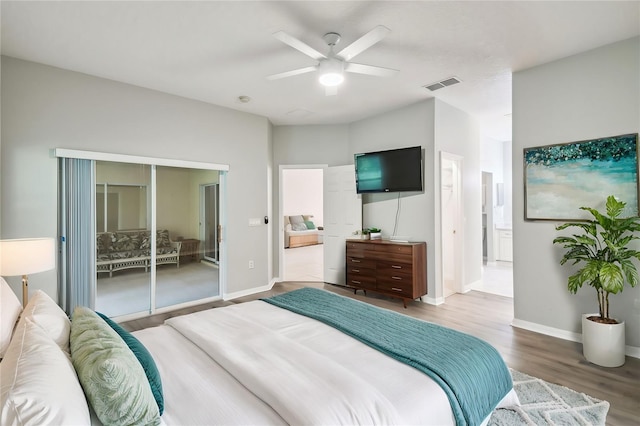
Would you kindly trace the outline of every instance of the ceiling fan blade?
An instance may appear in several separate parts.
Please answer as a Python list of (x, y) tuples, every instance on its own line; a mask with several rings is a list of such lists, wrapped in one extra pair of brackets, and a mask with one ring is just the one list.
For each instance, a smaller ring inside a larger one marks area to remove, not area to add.
[(319, 60), (326, 57), (325, 55), (319, 52), (298, 39), (288, 34), (283, 31), (279, 31), (275, 33), (274, 32), (273, 36), (284, 43), (290, 46), (308, 56), (314, 59)]
[(348, 63), (345, 69), (345, 71), (353, 73), (363, 74), (376, 76), (383, 77), (389, 77), (394, 75), (399, 71), (394, 69), (380, 67), (354, 63)]
[(283, 78), (297, 75), (315, 71), (317, 70), (317, 66), (309, 66), (311, 67), (307, 67), (293, 70), (265, 77), (269, 80), (274, 80)]
[(348, 61), (365, 50), (381, 40), (390, 32), (389, 28), (379, 25), (340, 51), (337, 55), (347, 61)]

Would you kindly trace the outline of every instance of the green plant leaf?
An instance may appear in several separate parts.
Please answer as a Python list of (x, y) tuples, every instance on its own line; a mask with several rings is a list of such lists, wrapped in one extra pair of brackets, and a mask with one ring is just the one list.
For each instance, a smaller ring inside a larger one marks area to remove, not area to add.
[(601, 284), (604, 291), (614, 294), (616, 294), (623, 290), (624, 286), (624, 277), (621, 268), (617, 265), (613, 263), (603, 262), (602, 266), (600, 269), (599, 279)]
[(580, 278), (580, 274), (579, 272), (569, 277), (568, 282), (568, 288), (570, 292), (574, 294), (578, 292), (576, 291), (582, 286), (583, 282)]
[(606, 205), (607, 215), (612, 218), (617, 218), (623, 211), (626, 204), (625, 202), (619, 201), (613, 195), (609, 195), (607, 199)]
[(627, 281), (631, 287), (635, 287), (639, 281), (639, 277), (637, 269), (634, 263), (629, 259), (625, 259), (620, 262), (620, 265), (623, 272)]

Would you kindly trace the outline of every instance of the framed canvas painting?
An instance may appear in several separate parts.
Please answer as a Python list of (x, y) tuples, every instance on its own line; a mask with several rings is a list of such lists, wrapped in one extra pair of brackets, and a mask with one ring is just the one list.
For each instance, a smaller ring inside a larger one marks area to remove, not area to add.
[(524, 150), (525, 220), (543, 220), (566, 221), (585, 220), (591, 217), (589, 213), (579, 209), (583, 206), (604, 210), (606, 199), (610, 194), (627, 203), (623, 217), (638, 216), (638, 133), (583, 141), (528, 148)]

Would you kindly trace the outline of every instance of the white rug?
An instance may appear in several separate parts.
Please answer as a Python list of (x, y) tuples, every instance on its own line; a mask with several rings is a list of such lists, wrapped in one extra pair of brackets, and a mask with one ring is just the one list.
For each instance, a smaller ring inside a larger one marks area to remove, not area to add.
[(488, 424), (490, 426), (533, 425), (605, 425), (606, 417), (609, 407), (609, 403), (559, 385), (553, 384), (511, 369), (515, 390), (522, 405), (503, 408), (495, 410)]

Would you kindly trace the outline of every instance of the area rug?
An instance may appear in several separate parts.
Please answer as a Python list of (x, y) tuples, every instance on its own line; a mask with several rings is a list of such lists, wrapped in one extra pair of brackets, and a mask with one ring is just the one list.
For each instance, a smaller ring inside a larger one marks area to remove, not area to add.
[(519, 398), (521, 405), (502, 408), (495, 410), (488, 423), (489, 426), (534, 425), (605, 425), (606, 417), (609, 407), (609, 403), (559, 385), (550, 383), (514, 370), (510, 369), (512, 376), (515, 390)]

